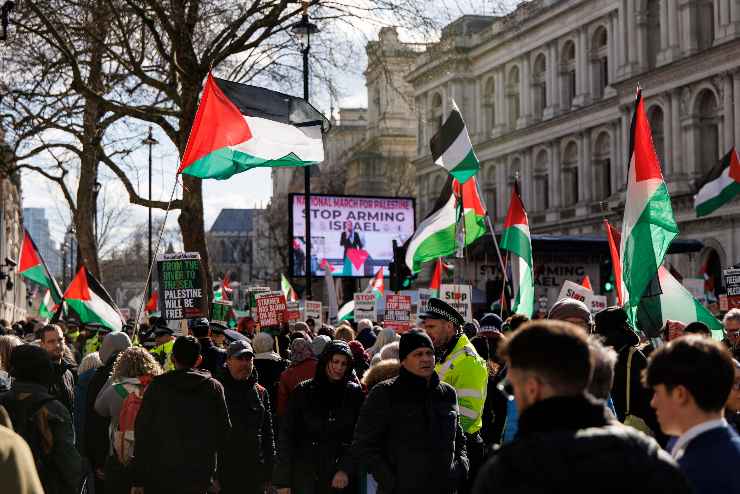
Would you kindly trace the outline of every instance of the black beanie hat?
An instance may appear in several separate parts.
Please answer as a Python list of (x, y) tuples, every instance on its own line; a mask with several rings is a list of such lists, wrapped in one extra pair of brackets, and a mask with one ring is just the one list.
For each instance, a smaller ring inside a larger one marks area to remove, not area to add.
[(433, 343), (429, 336), (424, 331), (417, 329), (413, 329), (401, 335), (399, 346), (399, 360), (403, 361), (410, 353), (419, 348), (425, 347), (434, 351)]
[(47, 351), (35, 345), (26, 344), (15, 347), (12, 351), (9, 361), (10, 375), (20, 381), (31, 382), (44, 385), (51, 384), (53, 373), (53, 365)]

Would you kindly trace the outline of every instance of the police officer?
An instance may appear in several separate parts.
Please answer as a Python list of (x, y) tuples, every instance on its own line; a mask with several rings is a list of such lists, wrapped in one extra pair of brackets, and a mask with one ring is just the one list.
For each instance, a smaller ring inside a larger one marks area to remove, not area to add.
[(461, 331), (465, 320), (455, 309), (440, 299), (430, 298), (426, 311), (419, 315), (424, 327), (434, 344), (437, 363), (435, 369), (441, 381), (450, 384), (456, 391), (460, 422), (465, 433), (467, 454), (470, 464), (469, 481), (461, 488), (460, 492), (469, 492), (472, 487), (472, 481), (485, 456), (484, 443), (480, 434), (484, 404), (486, 396), (488, 375), (485, 361), (478, 354), (466, 335)]
[(171, 359), (172, 351), (175, 339), (174, 336), (174, 332), (171, 328), (167, 327), (164, 321), (158, 321), (153, 330), (155, 341), (155, 347), (150, 351), (165, 371), (174, 370), (174, 365)]

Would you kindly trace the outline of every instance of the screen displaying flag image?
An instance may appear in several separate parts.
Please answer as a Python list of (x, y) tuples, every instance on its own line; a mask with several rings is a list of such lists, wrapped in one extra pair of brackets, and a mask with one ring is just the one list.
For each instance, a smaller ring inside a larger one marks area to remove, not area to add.
[[(413, 235), (415, 227), (415, 204), (413, 198), (323, 195), (311, 195), (311, 268), (314, 275), (324, 275), (324, 258), (331, 267), (333, 276), (344, 277), (369, 277), (375, 275), (379, 268), (388, 266), (393, 257), (392, 241), (396, 240), (400, 246)], [(305, 226), (305, 200), (303, 194), (290, 194), (291, 250), (291, 271), (293, 276), (305, 275), (306, 257)]]

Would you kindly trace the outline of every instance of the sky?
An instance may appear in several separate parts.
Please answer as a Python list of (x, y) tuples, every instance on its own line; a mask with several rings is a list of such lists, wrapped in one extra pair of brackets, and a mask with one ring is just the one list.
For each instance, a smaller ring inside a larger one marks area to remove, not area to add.
[[(270, 169), (253, 169), (224, 181), (203, 180), (204, 212), (206, 229), (210, 228), (222, 208), (264, 208), (270, 200), (272, 189)], [(319, 87), (313, 103), (327, 115), (330, 105), (334, 107), (367, 107), (367, 97), (363, 73), (366, 63), (364, 47), (369, 39), (377, 39), (377, 33), (380, 27), (377, 23), (368, 23), (355, 32), (351, 41), (355, 46), (353, 57), (358, 57), (341, 73), (332, 75), (332, 82), (338, 98), (331, 103), (327, 91)], [(66, 204), (58, 186), (34, 172), (24, 171), (22, 177), (23, 207), (39, 207), (46, 208), (53, 240), (60, 243), (69, 222)], [(101, 201), (126, 210), (116, 227), (116, 237), (122, 239), (138, 225), (144, 224), (147, 220), (147, 208), (128, 204), (128, 196), (124, 188), (113, 174), (102, 166), (99, 180), (103, 186)], [(179, 164), (175, 148), (166, 136), (155, 129), (154, 136), (161, 143), (153, 148), (152, 159), (153, 200), (169, 200), (175, 180), (175, 174)], [(508, 8), (518, 0), (433, 0), (433, 4), (438, 8), (443, 24), (463, 14), (491, 13), (493, 9)], [(142, 145), (127, 159), (127, 163), (137, 177), (134, 183), (141, 195), (146, 195), (148, 154), (146, 147)], [(402, 41), (418, 41), (416, 34), (401, 30), (400, 37)], [(175, 227), (178, 211), (174, 211), (168, 216), (167, 227)], [(154, 218), (164, 216), (162, 211), (154, 211)], [(182, 191), (179, 186), (175, 196), (181, 197)]]

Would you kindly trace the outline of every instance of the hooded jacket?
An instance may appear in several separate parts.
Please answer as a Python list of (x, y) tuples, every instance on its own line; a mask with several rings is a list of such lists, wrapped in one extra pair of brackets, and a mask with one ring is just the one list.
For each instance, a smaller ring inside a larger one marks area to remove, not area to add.
[(384, 494), (451, 494), (467, 473), (468, 465), (463, 431), (458, 419), (455, 389), (440, 380), (435, 372), (429, 382), (401, 368), (398, 377), (378, 383), (373, 387), (362, 410), (354, 436), (353, 450), (365, 470), (370, 472), (378, 483), (378, 492)]
[(136, 420), (133, 470), (134, 486), (145, 486), (145, 492), (203, 493), (208, 487), (216, 465), (216, 452), (224, 447), (231, 429), (230, 421), (222, 385), (207, 373), (193, 369), (179, 369), (158, 376), (150, 383), (145, 394)]
[[(327, 344), (319, 359), (314, 378), (298, 385), (291, 394), (287, 411), (279, 427), (278, 458), (272, 483), (277, 487), (289, 487), (296, 493), (327, 494), (331, 492), (330, 484), (336, 472), (342, 470), (352, 478), (354, 471), (354, 462), (350, 452), (350, 446), (355, 425), (364, 397), (361, 387), (349, 379), (352, 375), (352, 355), (348, 345), (342, 341), (333, 341)], [(343, 380), (335, 383), (330, 381), (326, 373), (327, 364), (335, 354), (345, 355), (350, 361)], [(350, 493), (354, 490), (351, 485), (342, 492)]]
[(365, 385), (368, 391), (372, 389), (377, 384), (384, 381), (398, 376), (400, 369), (400, 362), (395, 359), (391, 359), (387, 360), (383, 360), (371, 366), (362, 378), (362, 384)]
[(284, 416), (288, 409), (289, 397), (298, 385), (303, 382), (312, 379), (316, 375), (317, 359), (313, 358), (308, 358), (292, 365), (282, 372), (279, 379), (277, 390), (277, 399), (276, 412), (279, 417)]
[[(218, 477), (224, 493), (237, 492), (248, 494), (258, 491), (263, 483), (271, 479), (275, 449), (269, 396), (265, 388), (258, 384), (258, 373), (255, 368), (249, 378), (242, 381), (235, 380), (227, 369), (223, 369), (216, 377), (223, 386), (232, 426), (232, 431), (218, 456)], [(247, 479), (243, 474), (244, 468), (251, 474)]]
[(651, 438), (631, 428), (610, 420), (603, 402), (581, 395), (554, 397), (535, 403), (520, 414), (518, 434), (515, 440), (498, 451), (481, 470), (475, 483), (474, 494), (493, 492), (497, 494), (517, 493), (524, 494), (550, 492), (584, 492), (597, 491), (601, 493), (618, 494), (630, 492), (656, 492), (682, 494), (690, 492), (687, 482), (669, 455)]

